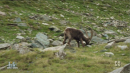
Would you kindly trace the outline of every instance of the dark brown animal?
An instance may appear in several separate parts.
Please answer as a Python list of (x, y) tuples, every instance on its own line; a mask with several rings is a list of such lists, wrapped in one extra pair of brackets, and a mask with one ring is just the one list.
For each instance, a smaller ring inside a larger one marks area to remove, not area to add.
[[(79, 30), (74, 28), (66, 28), (64, 32), (64, 39), (63, 44), (65, 44), (67, 39), (69, 39), (68, 44), (70, 46), (71, 39), (72, 41), (73, 39), (76, 40), (77, 44), (78, 42), (78, 47), (80, 47), (79, 42), (81, 42), (83, 47), (84, 47), (83, 41), (85, 41), (86, 45), (89, 45), (91, 40), (93, 36), (93, 31), (90, 27), (91, 31), (91, 37), (89, 38), (90, 37), (85, 37), (83, 33), (81, 33), (83, 32)], [(87, 32), (85, 33), (87, 34)], [(87, 35), (87, 36), (88, 36), (89, 35)]]

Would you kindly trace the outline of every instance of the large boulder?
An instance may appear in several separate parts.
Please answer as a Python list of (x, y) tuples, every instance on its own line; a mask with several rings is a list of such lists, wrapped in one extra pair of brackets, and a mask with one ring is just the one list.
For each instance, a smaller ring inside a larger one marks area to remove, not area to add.
[(126, 45), (118, 45), (118, 47), (122, 50), (124, 50), (129, 47)]
[(3, 43), (1, 44), (0, 45), (0, 49), (5, 49), (11, 46), (11, 44), (7, 43)]
[(112, 30), (108, 30), (103, 33), (108, 34), (114, 35), (117, 34), (115, 31)]
[(25, 42), (20, 42), (22, 43), (15, 44), (13, 45), (13, 49), (17, 50), (20, 54), (24, 54), (29, 52), (30, 50), (29, 45), (30, 47), (30, 44)]
[(42, 33), (38, 33), (37, 35), (36, 33), (36, 41), (42, 46), (44, 47), (42, 48), (45, 48), (49, 46), (50, 44), (50, 40), (49, 42), (48, 36)]
[(100, 44), (101, 43), (107, 43), (108, 41), (109, 40), (105, 40), (99, 37), (95, 36), (94, 35), (91, 41), (92, 41), (92, 42)]
[(130, 43), (130, 39), (126, 39), (125, 43)]
[(112, 72), (109, 73), (130, 73), (130, 63), (128, 64), (125, 65), (125, 66), (112, 71)]
[(111, 42), (106, 45), (105, 48), (108, 49), (114, 46), (115, 42), (116, 41), (112, 42)]
[(7, 14), (4, 12), (0, 11), (0, 15), (5, 16)]
[(62, 44), (62, 42), (57, 40), (55, 41), (53, 41), (52, 44), (53, 46), (57, 46)]

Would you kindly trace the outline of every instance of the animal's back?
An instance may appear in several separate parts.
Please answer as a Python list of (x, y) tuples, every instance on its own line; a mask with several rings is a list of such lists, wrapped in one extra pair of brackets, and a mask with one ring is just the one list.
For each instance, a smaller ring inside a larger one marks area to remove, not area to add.
[(73, 39), (78, 39), (82, 37), (83, 35), (83, 34), (80, 30), (73, 28), (69, 28), (71, 27), (67, 28), (66, 27), (65, 32), (70, 34)]

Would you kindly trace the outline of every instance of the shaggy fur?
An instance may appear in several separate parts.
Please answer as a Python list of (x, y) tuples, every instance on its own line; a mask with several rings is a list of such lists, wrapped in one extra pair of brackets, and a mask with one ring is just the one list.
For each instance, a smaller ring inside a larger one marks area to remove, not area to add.
[[(74, 28), (66, 28), (64, 32), (64, 39), (63, 44), (65, 44), (67, 39), (69, 39), (68, 43), (70, 47), (70, 44), (71, 40), (74, 40), (72, 39), (76, 40), (77, 44), (78, 42), (78, 47), (80, 47), (79, 42), (81, 42), (83, 47), (84, 47), (83, 41), (85, 41), (87, 46), (88, 44), (89, 46), (89, 43), (91, 40), (93, 36), (93, 32), (91, 28), (91, 37), (89, 38), (90, 37), (85, 37), (83, 33), (79, 30)], [(86, 33), (87, 35), (87, 32)]]

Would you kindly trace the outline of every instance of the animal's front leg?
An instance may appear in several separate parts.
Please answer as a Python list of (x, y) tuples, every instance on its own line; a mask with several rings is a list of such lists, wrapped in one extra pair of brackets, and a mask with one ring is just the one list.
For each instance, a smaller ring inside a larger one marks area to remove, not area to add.
[(81, 42), (83, 47), (84, 47), (83, 41), (81, 37), (80, 42)]
[(79, 42), (77, 39), (76, 41), (78, 45), (78, 47), (80, 47)]
[(71, 43), (71, 38), (70, 40), (69, 38), (68, 44), (71, 48), (70, 41)]

